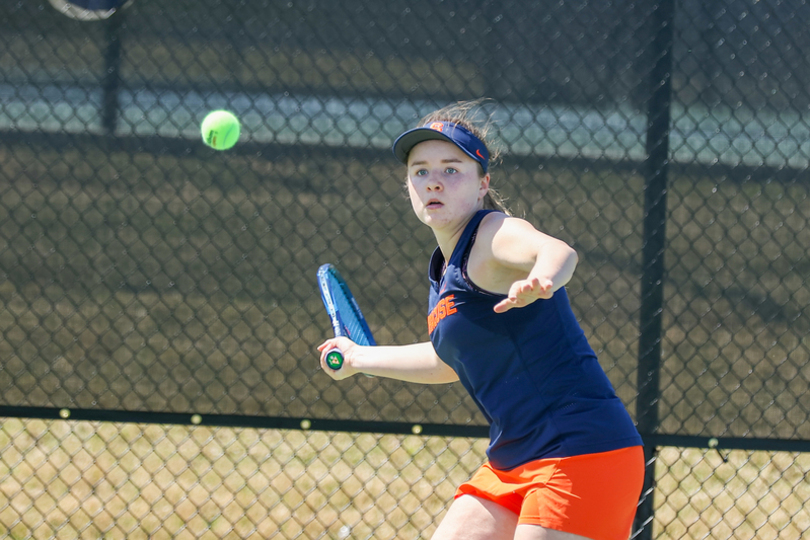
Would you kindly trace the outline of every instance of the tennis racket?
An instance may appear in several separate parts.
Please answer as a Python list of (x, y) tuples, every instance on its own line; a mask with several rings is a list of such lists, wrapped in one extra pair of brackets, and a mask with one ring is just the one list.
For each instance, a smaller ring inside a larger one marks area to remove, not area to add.
[[(331, 323), (335, 337), (346, 337), (360, 345), (377, 345), (358, 305), (347, 284), (335, 267), (327, 263), (319, 267), (317, 274), (318, 283), (322, 299)], [(339, 370), (343, 364), (343, 355), (339, 349), (333, 348), (326, 352), (326, 363), (332, 370)]]

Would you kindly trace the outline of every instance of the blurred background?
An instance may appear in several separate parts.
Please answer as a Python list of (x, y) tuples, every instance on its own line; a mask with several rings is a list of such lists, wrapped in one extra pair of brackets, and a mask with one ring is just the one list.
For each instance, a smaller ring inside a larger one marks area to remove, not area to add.
[[(514, 213), (575, 247), (581, 260), (568, 290), (575, 311), (602, 365), (644, 436), (649, 468), (633, 538), (800, 538), (810, 530), (809, 494), (798, 490), (810, 470), (810, 226), (810, 6), (799, 0), (524, 1), (218, 1), (19, 0), (0, 4), (0, 535), (16, 538), (423, 538), (435, 530), (455, 490), (485, 460), (486, 423), (460, 384), (426, 386), (358, 377), (336, 383), (320, 371), (316, 346), (332, 333), (314, 279), (319, 265), (330, 261), (346, 276), (380, 345), (426, 341), (427, 263), (436, 242), (413, 215), (404, 188), (404, 170), (389, 150), (394, 138), (428, 112), (455, 101), (482, 98), (503, 158), (492, 178)], [(242, 120), (241, 142), (222, 153), (204, 146), (198, 126), (207, 112), (224, 107)]]

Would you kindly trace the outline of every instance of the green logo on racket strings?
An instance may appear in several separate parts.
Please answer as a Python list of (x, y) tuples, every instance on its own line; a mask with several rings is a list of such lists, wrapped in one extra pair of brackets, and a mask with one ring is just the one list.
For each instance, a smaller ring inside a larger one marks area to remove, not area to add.
[(326, 362), (329, 367), (334, 370), (338, 370), (342, 367), (343, 363), (343, 357), (340, 351), (334, 350), (327, 353), (326, 358)]

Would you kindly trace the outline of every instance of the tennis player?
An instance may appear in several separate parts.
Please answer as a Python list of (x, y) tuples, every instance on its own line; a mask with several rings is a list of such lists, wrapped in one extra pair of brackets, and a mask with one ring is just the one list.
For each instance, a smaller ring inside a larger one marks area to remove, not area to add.
[[(429, 263), (429, 341), (412, 345), (365, 347), (355, 345), (345, 338), (331, 338), (319, 346), (323, 370), (337, 380), (361, 373), (419, 383), (447, 383), (460, 380), (491, 425), (487, 461), (457, 492), (453, 503), (433, 536), (433, 540), (463, 539), (574, 540), (628, 540), (643, 482), (644, 464), (641, 437), (606, 376), (573, 313), (564, 286), (571, 278), (578, 260), (575, 251), (565, 243), (508, 214), (490, 188), (490, 145), (486, 142), (486, 127), (474, 122), (477, 102), (462, 102), (435, 112), (395, 140), (393, 152), (407, 167), (407, 187), (415, 215), (434, 232), (438, 245)], [(344, 367), (334, 372), (324, 364), (325, 350), (338, 346), (344, 353)]]

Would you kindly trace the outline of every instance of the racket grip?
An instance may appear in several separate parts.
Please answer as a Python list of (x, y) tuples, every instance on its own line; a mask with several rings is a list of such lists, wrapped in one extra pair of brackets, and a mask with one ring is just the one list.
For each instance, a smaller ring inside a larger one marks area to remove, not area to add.
[(333, 348), (328, 350), (326, 354), (325, 360), (328, 367), (335, 371), (339, 370), (342, 366), (344, 361), (342, 353), (338, 348)]

